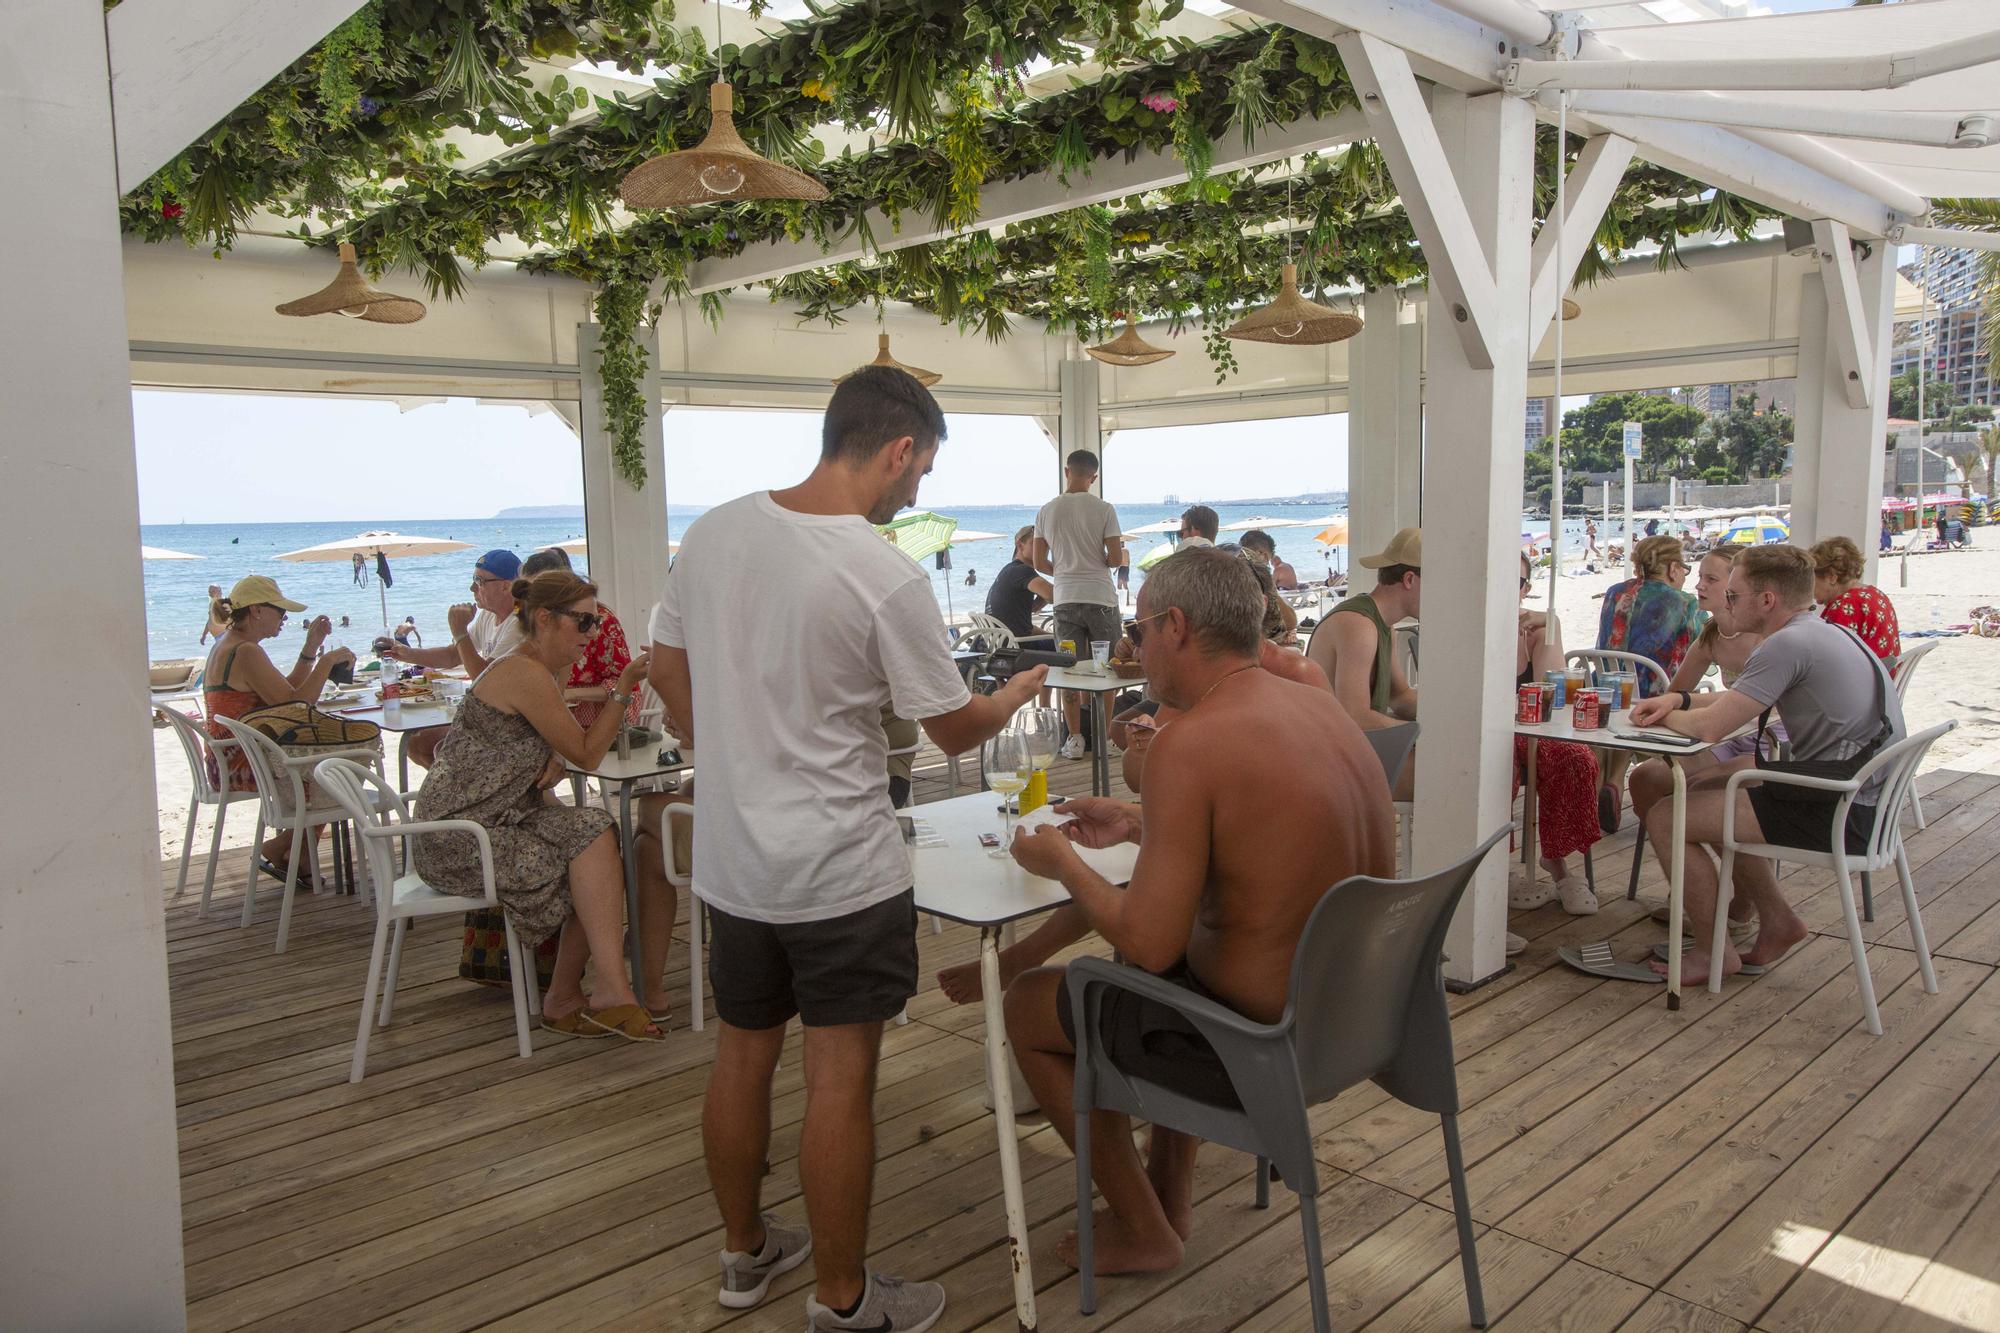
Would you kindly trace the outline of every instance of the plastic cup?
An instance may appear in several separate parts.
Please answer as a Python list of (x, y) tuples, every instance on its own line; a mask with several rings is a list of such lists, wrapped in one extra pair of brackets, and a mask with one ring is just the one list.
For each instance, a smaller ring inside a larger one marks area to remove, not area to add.
[(1112, 645), (1110, 640), (1092, 640), (1091, 645), (1091, 656), (1094, 669), (1101, 674), (1106, 668), (1109, 661)]
[(1576, 693), (1588, 687), (1588, 673), (1580, 666), (1569, 666), (1564, 669), (1566, 695), (1573, 701)]

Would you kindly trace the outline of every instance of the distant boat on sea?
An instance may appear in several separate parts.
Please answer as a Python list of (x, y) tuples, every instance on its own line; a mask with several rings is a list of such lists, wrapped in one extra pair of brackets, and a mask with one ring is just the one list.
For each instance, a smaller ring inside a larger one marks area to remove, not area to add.
[(1165, 495), (1160, 503), (1167, 506), (1175, 506), (1181, 503), (1179, 495), (1170, 493)]

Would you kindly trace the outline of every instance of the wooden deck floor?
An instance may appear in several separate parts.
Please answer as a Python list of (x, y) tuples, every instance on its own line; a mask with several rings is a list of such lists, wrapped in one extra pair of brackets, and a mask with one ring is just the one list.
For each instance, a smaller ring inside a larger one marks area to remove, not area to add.
[[(1835, 896), (1824, 876), (1795, 870), (1790, 893), (1819, 932), (1764, 978), (1691, 995), (1682, 1014), (1667, 1013), (1661, 988), (1595, 980), (1555, 963), (1556, 947), (1612, 935), (1631, 957), (1659, 935), (1621, 896), (1631, 833), (1599, 845), (1604, 912), (1576, 920), (1552, 906), (1514, 919), (1532, 944), (1512, 974), (1454, 1003), (1465, 1140), (1489, 1313), (1504, 1330), (2000, 1329), (2000, 775), (1941, 771), (1923, 780), (1930, 828), (1909, 838), (1942, 992), (1923, 995), (1897, 894), (1885, 891), (1868, 934), (1887, 1035), (1863, 1033)], [(225, 853), (216, 910), (203, 921), (189, 896), (168, 908), (190, 1324), (196, 1328), (796, 1329), (810, 1267), (781, 1280), (763, 1309), (733, 1316), (712, 1299), (720, 1233), (702, 1169), (698, 1112), (713, 1036), (685, 1029), (686, 952), (676, 950), (676, 1035), (658, 1047), (537, 1037), (534, 1059), (516, 1060), (507, 996), (458, 982), (456, 924), (436, 920), (413, 931), (393, 1027), (374, 1038), (367, 1081), (346, 1084), (373, 914), (353, 897), (302, 898), (287, 955), (273, 956), (275, 897), (246, 932), (235, 928), (244, 854)], [(934, 969), (973, 957), (974, 936), (958, 927), (921, 941), (926, 986), (884, 1042), (872, 1255), (885, 1269), (947, 1285), (946, 1330), (1013, 1328), (995, 1143), (982, 1103), (978, 1012), (944, 1002)], [(1046, 1124), (1029, 1117), (1020, 1132), (1044, 1328), (1271, 1330), (1309, 1327), (1296, 1208), (1285, 1190), (1254, 1211), (1246, 1159), (1219, 1149), (1203, 1153), (1195, 1237), (1177, 1273), (1101, 1283), (1099, 1314), (1084, 1321), (1052, 1246), (1071, 1223), (1072, 1160)], [(1437, 1124), (1365, 1085), (1320, 1110), (1321, 1220), (1335, 1324), (1344, 1329), (1455, 1329), (1466, 1325)], [(801, 1077), (795, 1034), (778, 1075), (767, 1205), (796, 1216)], [(1057, 789), (1085, 790), (1088, 775), (1070, 768)]]

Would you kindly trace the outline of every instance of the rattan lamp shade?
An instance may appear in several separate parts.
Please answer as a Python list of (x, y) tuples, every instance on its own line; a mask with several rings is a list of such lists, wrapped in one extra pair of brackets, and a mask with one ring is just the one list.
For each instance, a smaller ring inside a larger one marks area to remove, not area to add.
[(367, 283), (358, 270), (355, 248), (344, 241), (338, 248), (340, 267), (337, 276), (328, 286), (308, 296), (276, 306), (276, 312), (282, 315), (302, 317), (337, 313), (373, 322), (393, 324), (409, 324), (423, 319), (427, 312), (425, 304), (414, 299), (380, 291)]
[(1580, 304), (1565, 296), (1561, 303), (1562, 319), (1566, 321), (1575, 319), (1582, 313)]
[(1351, 338), (1363, 328), (1363, 321), (1357, 316), (1319, 305), (1304, 298), (1298, 293), (1296, 264), (1287, 262), (1281, 269), (1281, 291), (1270, 304), (1244, 317), (1225, 331), (1224, 336), (1233, 339), (1297, 345), (1323, 345)]
[[(890, 350), (890, 336), (886, 333), (878, 333), (878, 355), (869, 365), (893, 367), (910, 375), (926, 388), (941, 382), (942, 374), (902, 363), (892, 356)], [(833, 383), (838, 384), (850, 376), (844, 375), (835, 379)]]
[(648, 159), (628, 173), (620, 185), (620, 195), (631, 208), (660, 209), (726, 201), (756, 199), (797, 199), (815, 201), (827, 199), (828, 190), (812, 176), (758, 155), (742, 140), (733, 123), (733, 89), (727, 81), (719, 81), (710, 88), (712, 119), (709, 131), (697, 146)]
[(1137, 366), (1155, 363), (1176, 355), (1175, 351), (1157, 347), (1144, 341), (1138, 332), (1135, 320), (1128, 316), (1124, 329), (1117, 338), (1085, 349), (1088, 355), (1102, 362), (1119, 366)]

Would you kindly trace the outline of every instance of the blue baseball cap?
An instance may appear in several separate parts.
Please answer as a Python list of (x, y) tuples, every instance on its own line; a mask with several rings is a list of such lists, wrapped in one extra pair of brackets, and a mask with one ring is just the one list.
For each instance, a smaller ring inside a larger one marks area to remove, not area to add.
[(511, 582), (520, 576), (521, 560), (513, 551), (503, 548), (496, 548), (485, 553), (475, 563), (475, 568)]

